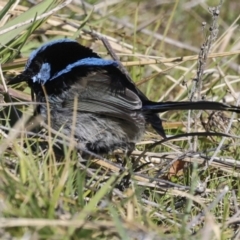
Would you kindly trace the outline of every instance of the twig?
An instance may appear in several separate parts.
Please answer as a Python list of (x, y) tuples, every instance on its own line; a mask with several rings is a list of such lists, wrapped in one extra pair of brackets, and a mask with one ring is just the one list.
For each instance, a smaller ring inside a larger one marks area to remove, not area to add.
[[(193, 83), (190, 94), (190, 101), (194, 101), (194, 97), (198, 102), (202, 99), (201, 95), (202, 85), (202, 80), (208, 57), (210, 51), (213, 43), (216, 40), (218, 32), (218, 26), (217, 22), (220, 11), (220, 9), (222, 5), (222, 0), (219, 5), (215, 7), (209, 8), (209, 10), (212, 16), (212, 23), (209, 29), (210, 33), (206, 38), (200, 49), (200, 51), (198, 57), (197, 70), (197, 74), (195, 78), (193, 79)], [(190, 149), (195, 151), (197, 150), (198, 140), (197, 142), (197, 137), (198, 136), (194, 137), (194, 142), (192, 146), (190, 138), (189, 141)], [(198, 130), (197, 129), (197, 119), (200, 117), (201, 111), (196, 115), (195, 114), (194, 120), (195, 124), (194, 125), (194, 131)], [(188, 133), (190, 130), (190, 124), (192, 117), (191, 115), (192, 111), (189, 111), (188, 116)], [(206, 23), (204, 22), (202, 23), (203, 29), (205, 29)]]

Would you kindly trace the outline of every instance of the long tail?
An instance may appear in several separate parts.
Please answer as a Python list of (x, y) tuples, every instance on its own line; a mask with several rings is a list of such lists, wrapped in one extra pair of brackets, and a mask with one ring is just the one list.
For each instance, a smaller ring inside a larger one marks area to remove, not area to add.
[(225, 111), (229, 111), (233, 112), (240, 113), (240, 107), (235, 106), (217, 102), (206, 101), (190, 102), (185, 101), (183, 102), (149, 102), (143, 105), (142, 110), (147, 113), (159, 113), (168, 111), (173, 110), (212, 110)]

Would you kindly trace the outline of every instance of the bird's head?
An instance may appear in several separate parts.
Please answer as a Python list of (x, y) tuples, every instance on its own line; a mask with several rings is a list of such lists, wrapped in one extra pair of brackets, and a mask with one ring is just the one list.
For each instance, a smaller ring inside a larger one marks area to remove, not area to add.
[(52, 41), (43, 45), (31, 53), (23, 72), (8, 82), (9, 85), (16, 84), (25, 81), (32, 87), (35, 93), (42, 91), (42, 86), (43, 84), (48, 94), (49, 93), (56, 92), (71, 85), (74, 81), (74, 76), (80, 77), (82, 76), (86, 76), (89, 72), (94, 67), (117, 66), (117, 62), (112, 60), (106, 60), (101, 58), (89, 48), (85, 47), (81, 45), (77, 42), (73, 40), (67, 39), (58, 40)]

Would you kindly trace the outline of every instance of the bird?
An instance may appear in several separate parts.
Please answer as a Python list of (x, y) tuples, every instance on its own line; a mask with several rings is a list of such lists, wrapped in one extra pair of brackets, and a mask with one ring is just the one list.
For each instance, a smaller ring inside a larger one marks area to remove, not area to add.
[(90, 48), (82, 45), (75, 40), (64, 38), (48, 42), (31, 52), (23, 71), (8, 82), (8, 86), (22, 82), (26, 82), (33, 92), (37, 103), (37, 113), (41, 115), (44, 121), (47, 122), (49, 113), (52, 128), (68, 136), (74, 130), (74, 137), (81, 143), (85, 150), (98, 154), (107, 154), (119, 149), (129, 152), (133, 151), (137, 142), (141, 139), (146, 129), (146, 125), (150, 124), (160, 136), (167, 139), (159, 114), (167, 111), (180, 110), (210, 110), (227, 111), (240, 113), (239, 107), (222, 103), (210, 101), (199, 101), (195, 102), (187, 101), (174, 102), (176, 101), (155, 102), (148, 99), (126, 75), (120, 68), (118, 61), (102, 58)]

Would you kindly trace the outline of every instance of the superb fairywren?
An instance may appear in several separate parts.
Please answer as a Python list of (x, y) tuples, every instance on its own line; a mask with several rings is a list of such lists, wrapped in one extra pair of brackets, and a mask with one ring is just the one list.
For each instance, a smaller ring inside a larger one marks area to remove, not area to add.
[[(44, 103), (38, 105), (37, 111), (47, 122), (47, 114), (50, 113), (51, 125), (55, 130), (59, 130), (66, 135), (70, 135), (73, 123), (74, 110), (76, 117), (74, 131), (74, 135), (80, 142), (84, 144), (85, 148), (96, 153), (107, 153), (118, 148), (130, 151), (134, 148), (136, 142), (140, 140), (145, 130), (146, 123), (149, 123), (162, 137), (166, 137), (161, 120), (156, 113), (172, 110), (194, 109), (211, 110), (223, 110), (236, 112), (240, 112), (240, 108), (216, 102), (201, 101), (197, 102), (151, 102), (125, 75), (118, 67), (118, 62), (111, 60), (105, 60), (100, 57), (90, 49), (81, 45), (77, 42), (69, 39), (63, 39), (47, 43), (32, 52), (22, 73), (11, 80), (8, 84), (15, 84), (24, 81), (26, 81), (35, 93), (37, 102)], [(46, 101), (48, 103), (50, 109), (47, 109)], [(77, 97), (77, 104), (73, 101)]]

